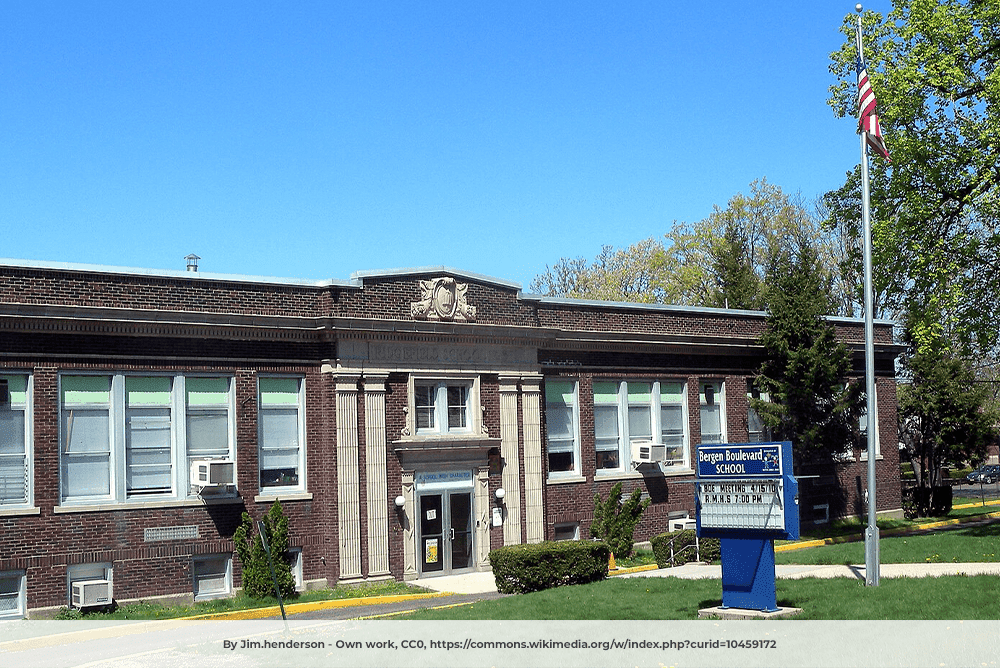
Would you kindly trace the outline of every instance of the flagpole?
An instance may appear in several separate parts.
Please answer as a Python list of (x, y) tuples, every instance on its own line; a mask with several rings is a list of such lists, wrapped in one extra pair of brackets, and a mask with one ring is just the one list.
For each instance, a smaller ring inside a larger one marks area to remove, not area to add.
[[(872, 265), (872, 244), (871, 237), (869, 165), (866, 134), (859, 122), (861, 154), (863, 233), (864, 239), (864, 315), (867, 428), (867, 491), (868, 525), (865, 532), (865, 562), (866, 586), (879, 586), (879, 530), (877, 526), (876, 483), (876, 454), (875, 449), (877, 422), (876, 424), (874, 357)], [(862, 25), (861, 20), (862, 4), (857, 4), (858, 19), (857, 26), (857, 46), (859, 62), (863, 62)]]

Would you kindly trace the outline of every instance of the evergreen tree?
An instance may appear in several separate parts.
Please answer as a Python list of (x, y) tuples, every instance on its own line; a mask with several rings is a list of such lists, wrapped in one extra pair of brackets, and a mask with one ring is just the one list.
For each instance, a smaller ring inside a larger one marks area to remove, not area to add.
[[(242, 584), (244, 593), (253, 598), (263, 598), (274, 595), (274, 581), (260, 534), (253, 531), (255, 524), (249, 514), (244, 511), (240, 525), (234, 533), (235, 551), (242, 565)], [(280, 592), (283, 598), (293, 596), (295, 592), (295, 585), (288, 556), (288, 520), (282, 510), (280, 502), (276, 500), (263, 518), (265, 532)]]
[(755, 272), (749, 251), (747, 235), (736, 224), (728, 223), (722, 238), (711, 250), (713, 276), (715, 285), (708, 306), (739, 309), (761, 310), (764, 306), (761, 282)]
[(834, 327), (823, 318), (833, 306), (829, 288), (831, 277), (823, 268), (815, 248), (808, 240), (800, 240), (795, 250), (778, 255), (769, 267), (766, 290), (769, 313), (760, 342), (765, 348), (766, 358), (756, 379), (756, 386), (769, 394), (771, 402), (752, 400), (752, 406), (777, 439), (792, 441), (797, 463), (829, 463), (853, 443), (861, 410), (862, 383), (847, 383), (847, 376), (852, 367), (851, 353), (844, 344), (836, 341)]

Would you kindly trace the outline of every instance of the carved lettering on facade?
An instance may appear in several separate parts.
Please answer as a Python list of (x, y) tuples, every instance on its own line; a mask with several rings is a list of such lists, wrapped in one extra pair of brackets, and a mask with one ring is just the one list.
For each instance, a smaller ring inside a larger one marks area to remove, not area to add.
[(454, 278), (446, 277), (429, 280), (420, 280), (419, 283), (422, 293), (421, 301), (411, 302), (411, 314), (415, 319), (424, 320), (465, 321), (476, 321), (476, 307), (467, 303), (466, 298), (468, 284), (456, 282)]

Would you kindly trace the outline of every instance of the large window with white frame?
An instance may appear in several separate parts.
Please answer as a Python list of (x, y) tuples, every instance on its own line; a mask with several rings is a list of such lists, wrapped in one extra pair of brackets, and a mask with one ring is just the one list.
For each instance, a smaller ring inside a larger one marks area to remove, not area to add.
[(26, 576), (25, 571), (8, 571), (0, 572), (0, 620), (9, 619), (19, 619), (24, 617), (26, 613)]
[(701, 381), (700, 389), (701, 443), (706, 444), (725, 443), (727, 438), (726, 425), (724, 382), (720, 380)]
[(303, 440), (304, 430), (303, 383), (301, 378), (262, 377), (258, 379), (259, 399), (258, 425), (259, 429), (259, 448), (258, 455), (261, 493), (304, 489), (304, 455)]
[(196, 601), (208, 600), (232, 595), (232, 554), (213, 554), (211, 555), (200, 555), (193, 557), (192, 564), (194, 597)]
[(478, 381), (473, 379), (433, 379), (416, 377), (411, 379), (410, 404), (412, 420), (412, 433), (419, 437), (426, 436), (454, 436), (478, 433), (482, 418), (477, 414), (478, 400)]
[(665, 446), (664, 466), (683, 468), (690, 467), (688, 423), (686, 413), (686, 395), (685, 382), (678, 380), (643, 381), (595, 380), (593, 384), (594, 398), (595, 462), (598, 473), (627, 470), (631, 461), (631, 446), (633, 442), (648, 441)]
[(580, 454), (578, 398), (578, 382), (572, 379), (545, 379), (545, 414), (547, 439), (546, 444), (548, 471), (550, 479), (580, 474)]
[(30, 374), (0, 374), (0, 386), (6, 386), (6, 396), (0, 397), (0, 509), (31, 505), (32, 500), (32, 466), (31, 445), (32, 441), (31, 378)]
[(122, 502), (188, 497), (190, 492), (188, 476), (191, 462), (197, 459), (234, 459), (233, 384), (231, 377), (207, 377), (175, 375), (63, 374), (60, 378), (60, 402), (61, 422), (60, 445), (61, 499), (66, 503)]
[(748, 388), (748, 408), (747, 419), (748, 443), (772, 441), (772, 430), (764, 423), (759, 414), (753, 407), (751, 400), (755, 399), (765, 402), (770, 402), (770, 397), (768, 392), (760, 390), (751, 383)]

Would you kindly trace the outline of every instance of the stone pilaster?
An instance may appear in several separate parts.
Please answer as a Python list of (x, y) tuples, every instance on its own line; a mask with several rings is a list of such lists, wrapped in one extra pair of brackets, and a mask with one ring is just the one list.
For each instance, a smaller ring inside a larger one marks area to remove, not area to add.
[(383, 374), (374, 376), (366, 374), (364, 378), (367, 506), (368, 577), (386, 576), (390, 573), (388, 540), (389, 524), (389, 504), (386, 473), (386, 428), (385, 383), (387, 375)]
[(544, 540), (545, 522), (543, 504), (542, 449), (541, 436), (540, 389), (541, 378), (533, 376), (522, 378), (523, 429), (524, 433), (526, 538), (528, 543), (536, 543)]
[(477, 468), (474, 498), (474, 512), (477, 520), (475, 528), (475, 542), (476, 550), (475, 561), (477, 570), (490, 570), (489, 558), (492, 506), (489, 491), (489, 466)]
[(404, 504), (403, 535), (404, 570), (404, 580), (412, 580), (418, 577), (416, 562), (416, 547), (415, 540), (416, 506), (414, 476), (414, 471), (403, 470), (401, 480), (402, 494), (405, 500)]
[(337, 480), (339, 529), (340, 579), (346, 580), (361, 578), (360, 482), (359, 469), (358, 396), (358, 376), (338, 375), (336, 383), (337, 409), (336, 417), (337, 431)]
[(504, 545), (521, 544), (519, 438), (518, 419), (518, 377), (508, 376), (500, 376), (500, 381), (501, 455), (503, 462), (502, 484), (506, 494), (504, 504), (506, 510), (503, 527)]

